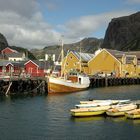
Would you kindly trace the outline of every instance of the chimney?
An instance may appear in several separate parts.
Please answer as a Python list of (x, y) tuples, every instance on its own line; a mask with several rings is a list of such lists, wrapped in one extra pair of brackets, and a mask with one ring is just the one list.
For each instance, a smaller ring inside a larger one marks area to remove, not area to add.
[(55, 63), (55, 54), (53, 54), (52, 59)]

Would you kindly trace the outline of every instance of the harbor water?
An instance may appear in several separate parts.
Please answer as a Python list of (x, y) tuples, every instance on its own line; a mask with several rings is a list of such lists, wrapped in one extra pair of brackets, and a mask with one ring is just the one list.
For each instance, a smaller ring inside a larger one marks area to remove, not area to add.
[(75, 118), (71, 117), (69, 110), (74, 107), (75, 104), (79, 104), (79, 101), (93, 99), (123, 99), (140, 100), (140, 85), (134, 85), (132, 86), (120, 86), (116, 87), (96, 88), (74, 93), (64, 94), (50, 94), (47, 96), (23, 97), (13, 98), (7, 97), (1, 98), (0, 103), (0, 140), (92, 140), (90, 139), (99, 140), (140, 140), (140, 119), (134, 120), (127, 119), (124, 117), (120, 117), (114, 118), (105, 116), (101, 116), (81, 118)]

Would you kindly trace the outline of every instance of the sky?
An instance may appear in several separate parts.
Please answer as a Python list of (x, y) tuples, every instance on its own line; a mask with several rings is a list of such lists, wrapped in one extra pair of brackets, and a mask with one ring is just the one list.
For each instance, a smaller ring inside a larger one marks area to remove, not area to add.
[(81, 40), (81, 39), (89, 37), (104, 38), (105, 32), (111, 19), (123, 16), (127, 16), (140, 11), (140, 0), (0, 0), (0, 31), (7, 39), (9, 45), (13, 45), (23, 47), (29, 49), (37, 48), (40, 49), (45, 48), (43, 47), (56, 44), (60, 44), (62, 39), (65, 44), (69, 43), (73, 43)]

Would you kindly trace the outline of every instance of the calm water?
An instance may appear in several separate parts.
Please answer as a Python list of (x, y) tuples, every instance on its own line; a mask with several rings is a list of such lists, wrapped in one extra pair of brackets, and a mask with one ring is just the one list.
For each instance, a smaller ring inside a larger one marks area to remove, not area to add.
[(0, 100), (0, 140), (60, 140), (86, 140), (90, 139), (99, 140), (140, 140), (140, 120), (127, 120), (125, 117), (115, 118), (101, 116), (99, 117), (77, 118), (72, 118), (69, 112), (70, 109), (74, 107), (74, 105), (79, 103), (80, 100), (87, 100), (92, 98), (97, 99), (140, 99), (140, 85), (136, 86), (127, 86), (104, 88), (98, 88), (80, 92), (68, 94), (62, 94), (48, 95), (47, 97), (41, 96), (12, 99), (8, 98)]

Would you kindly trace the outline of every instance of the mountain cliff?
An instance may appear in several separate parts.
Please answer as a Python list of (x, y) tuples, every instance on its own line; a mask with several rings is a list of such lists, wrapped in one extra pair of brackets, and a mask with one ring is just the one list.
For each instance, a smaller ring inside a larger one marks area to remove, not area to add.
[(108, 28), (107, 28), (106, 32), (102, 46), (104, 48), (114, 49), (118, 50), (122, 50), (126, 51), (131, 50), (140, 50), (140, 12), (136, 12), (138, 13), (132, 14), (133, 15), (117, 18), (112, 19), (112, 20), (109, 24)]
[(8, 46), (8, 43), (4, 35), (0, 33), (0, 48), (3, 49)]

